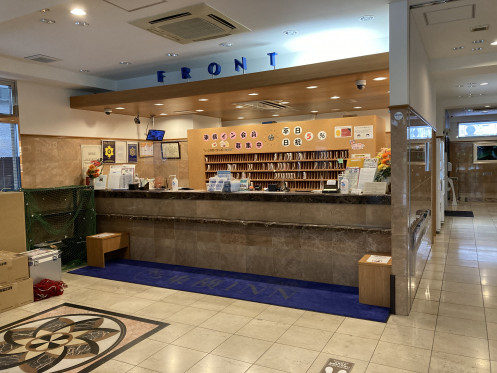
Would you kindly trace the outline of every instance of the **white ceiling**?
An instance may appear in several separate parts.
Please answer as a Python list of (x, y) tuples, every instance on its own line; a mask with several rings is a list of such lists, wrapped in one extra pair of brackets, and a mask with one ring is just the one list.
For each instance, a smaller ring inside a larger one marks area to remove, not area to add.
[[(366, 47), (377, 42), (388, 48), (388, 0), (248, 0), (205, 0), (207, 4), (234, 20), (249, 28), (252, 32), (212, 40), (183, 45), (158, 36), (131, 25), (130, 21), (174, 10), (201, 2), (201, 0), (171, 0), (130, 12), (109, 3), (113, 2), (128, 7), (142, 6), (159, 0), (34, 0), (1, 0), (0, 5), (0, 55), (22, 59), (27, 56), (41, 54), (61, 59), (48, 65), (74, 72), (86, 69), (94, 76), (111, 79), (122, 79), (151, 74), (165, 66), (172, 70), (187, 62), (189, 67), (201, 66), (216, 61), (245, 57), (249, 59), (264, 56), (269, 52), (277, 52), (281, 55), (289, 55), (310, 48), (306, 53), (315, 55), (315, 62), (326, 60), (327, 56), (316, 53), (325, 50), (350, 49), (355, 45)], [(86, 10), (87, 16), (78, 17), (69, 13), (76, 6)], [(363, 23), (358, 19), (364, 15), (375, 15), (375, 20)], [(89, 23), (88, 27), (75, 26), (74, 22), (79, 20)], [(295, 30), (299, 33), (294, 36), (283, 35), (285, 30)], [(41, 18), (55, 20), (54, 25), (40, 22)], [(220, 42), (229, 42), (234, 45), (230, 48), (220, 47)], [(169, 52), (178, 53), (180, 57), (166, 57)], [(131, 61), (131, 65), (126, 66), (120, 65), (119, 61)], [(353, 57), (355, 52), (350, 50), (344, 57)], [(39, 11), (44, 8), (50, 8), (46, 14)]]

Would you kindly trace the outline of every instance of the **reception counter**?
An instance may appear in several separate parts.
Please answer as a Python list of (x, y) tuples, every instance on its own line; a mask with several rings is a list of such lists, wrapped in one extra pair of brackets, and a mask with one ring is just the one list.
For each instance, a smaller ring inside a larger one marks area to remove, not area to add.
[(390, 253), (390, 196), (372, 196), (302, 193), (254, 192), (230, 193), (208, 193), (204, 191), (173, 191), (96, 191), (97, 231), (130, 232), (131, 259), (225, 270), (345, 285), (357, 286), (357, 261), (366, 253)]

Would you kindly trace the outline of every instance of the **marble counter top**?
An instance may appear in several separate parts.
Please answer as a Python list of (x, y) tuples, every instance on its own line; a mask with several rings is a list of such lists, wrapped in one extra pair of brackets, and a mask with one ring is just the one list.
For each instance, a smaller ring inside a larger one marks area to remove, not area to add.
[(215, 193), (197, 190), (187, 190), (174, 192), (162, 190), (152, 190), (148, 191), (138, 190), (97, 190), (94, 195), (99, 198), (136, 198), (182, 200), (239, 201), (272, 202), (309, 203), (351, 204), (391, 205), (391, 195), (348, 195), (328, 193), (296, 192), (257, 192)]

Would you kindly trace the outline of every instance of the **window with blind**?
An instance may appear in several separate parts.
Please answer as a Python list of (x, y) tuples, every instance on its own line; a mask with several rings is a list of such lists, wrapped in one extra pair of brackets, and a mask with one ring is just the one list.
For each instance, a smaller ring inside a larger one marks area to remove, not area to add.
[(19, 136), (17, 120), (16, 91), (15, 82), (0, 80), (0, 191), (12, 191), (19, 190), (21, 186), (20, 154), (19, 145)]

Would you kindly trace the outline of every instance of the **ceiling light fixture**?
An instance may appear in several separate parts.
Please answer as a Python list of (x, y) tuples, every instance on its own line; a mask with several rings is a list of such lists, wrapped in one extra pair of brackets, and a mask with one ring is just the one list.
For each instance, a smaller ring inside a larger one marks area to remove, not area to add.
[(313, 113), (317, 113), (320, 111), (315, 110), (313, 110), (309, 112)]
[(389, 78), (385, 77), (377, 77), (372, 79), (375, 81), (381, 81), (386, 80)]
[(240, 109), (244, 108), (243, 107), (242, 105), (238, 105), (236, 106), (235, 107), (235, 108)]
[(495, 46), (497, 46), (497, 40), (495, 41), (490, 43), (490, 45)]
[(75, 25), (84, 27), (89, 26), (89, 23), (82, 21), (77, 21), (76, 20)]
[(229, 42), (223, 42), (218, 45), (224, 47), (228, 48), (231, 47), (232, 47), (233, 44)]
[(452, 48), (454, 51), (455, 49), (455, 51), (464, 49), (464, 46), (457, 46)]
[(257, 96), (260, 94), (253, 92), (255, 93), (250, 93), (247, 95), (252, 96)]
[(285, 105), (291, 103), (288, 101), (281, 101), (280, 104)]
[(132, 63), (128, 61), (120, 61), (119, 64), (124, 65), (129, 65)]
[(80, 72), (84, 73), (88, 73), (91, 71), (87, 69), (80, 69)]
[(472, 51), (480, 51), (484, 49), (481, 47), (475, 47), (477, 48), (472, 48)]
[(204, 110), (202, 109), (198, 109), (194, 111), (198, 112), (204, 112)]
[(54, 24), (57, 22), (54, 20), (43, 18), (39, 20), (41, 21), (39, 22), (41, 22), (49, 24)]
[(43, 8), (45, 9), (41, 9), (40, 12), (45, 13), (50, 12), (50, 9), (48, 8)]
[(114, 109), (119, 110), (123, 110), (126, 108), (122, 107), (117, 107)]
[(473, 40), (472, 43), (475, 44), (479, 44), (484, 42), (485, 40), (483, 39), (479, 39), (481, 40)]
[(372, 15), (364, 15), (359, 18), (360, 21), (366, 22), (374, 20), (375, 17)]
[(460, 84), (455, 86), (459, 88), (461, 88), (465, 86), (461, 84)]
[(356, 109), (362, 109), (362, 107), (360, 106), (357, 106), (352, 108)]
[(81, 16), (87, 15), (86, 14), (86, 13), (83, 9), (77, 8), (75, 8), (71, 10), (70, 13), (74, 15)]
[(488, 105), (483, 106), (486, 108), (490, 108), (492, 106)]
[(162, 106), (165, 104), (161, 103), (156, 103), (153, 105), (158, 106)]
[(177, 53), (167, 53), (167, 56), (172, 57), (176, 57), (180, 55)]
[(485, 86), (489, 84), (488, 82), (484, 82), (479, 84), (481, 85), (479, 86)]
[(334, 99), (332, 100), (338, 99), (341, 97), (339, 96), (333, 96), (329, 98), (332, 99)]
[(314, 85), (312, 86), (307, 86), (306, 89), (315, 89), (319, 87)]
[(279, 114), (274, 114), (271, 116), (275, 117), (279, 117)]
[(236, 119), (244, 119), (244, 117), (239, 117)]
[(198, 101), (203, 102), (205, 102), (209, 100), (206, 98), (201, 98), (199, 99), (198, 100)]
[(160, 116), (166, 116), (169, 115), (165, 113), (161, 113)]
[(297, 32), (299, 31), (293, 30), (286, 30), (282, 33), (289, 36), (293, 36), (299, 33)]

